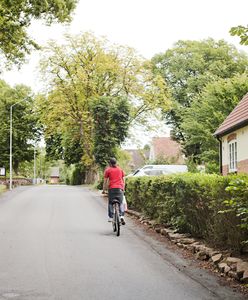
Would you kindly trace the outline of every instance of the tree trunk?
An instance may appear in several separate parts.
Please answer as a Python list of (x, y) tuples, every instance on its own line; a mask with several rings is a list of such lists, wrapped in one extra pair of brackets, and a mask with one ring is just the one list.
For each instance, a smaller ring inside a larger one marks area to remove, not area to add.
[(97, 170), (98, 169), (92, 168), (88, 170), (87, 169), (85, 176), (85, 184), (92, 184), (96, 183), (99, 179), (99, 174)]

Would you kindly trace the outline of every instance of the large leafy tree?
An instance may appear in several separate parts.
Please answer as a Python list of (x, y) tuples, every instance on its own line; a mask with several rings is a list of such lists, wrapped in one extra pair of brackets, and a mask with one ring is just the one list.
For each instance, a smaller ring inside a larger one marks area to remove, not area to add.
[(248, 74), (241, 75), (236, 75), (235, 77), (228, 79), (221, 79), (213, 83), (209, 83), (203, 90), (202, 92), (192, 104), (190, 108), (186, 109), (183, 121), (181, 127), (184, 133), (185, 139), (183, 143), (184, 150), (197, 162), (200, 163), (204, 162), (212, 171), (217, 171), (219, 162), (219, 144), (217, 140), (213, 135), (215, 131), (248, 91)]
[[(125, 122), (139, 119), (152, 108), (158, 106), (168, 107), (167, 90), (164, 82), (161, 76), (152, 74), (149, 64), (145, 63), (131, 48), (109, 45), (105, 39), (98, 39), (91, 34), (86, 33), (75, 37), (67, 36), (67, 43), (61, 46), (51, 43), (42, 62), (42, 69), (45, 80), (49, 80), (50, 86), (48, 94), (40, 103), (41, 117), (45, 125), (45, 139), (58, 135), (62, 138), (61, 144), (64, 151), (64, 158), (69, 157), (80, 157), (79, 162), (88, 169), (92, 169), (96, 162), (101, 163), (95, 156), (97, 147), (94, 138), (99, 136), (96, 132), (95, 111), (92, 107), (99, 101), (103, 101), (104, 97), (112, 101), (106, 100), (106, 109), (113, 112), (113, 107), (117, 107), (121, 99), (126, 99), (131, 104), (130, 115)], [(126, 129), (118, 134), (124, 134), (119, 140), (123, 140), (126, 133)], [(109, 117), (119, 123), (120, 118)], [(69, 144), (73, 145), (71, 154)], [(68, 163), (73, 162), (69, 158)], [(115, 135), (119, 133), (115, 131)]]
[(206, 85), (219, 79), (231, 78), (237, 74), (241, 74), (247, 69), (248, 63), (248, 57), (243, 53), (237, 51), (235, 47), (222, 40), (216, 41), (212, 39), (201, 41), (178, 41), (173, 48), (168, 50), (163, 54), (156, 55), (152, 60), (155, 74), (161, 74), (171, 89), (173, 102), (171, 110), (165, 112), (167, 123), (172, 126), (174, 138), (180, 141), (184, 141), (184, 133), (181, 127), (184, 117), (185, 109), (190, 107), (194, 101), (198, 101), (198, 97)]
[(13, 166), (14, 170), (18, 175), (19, 163), (25, 161), (31, 161), (33, 158), (33, 149), (34, 141), (38, 141), (40, 134), (40, 127), (37, 116), (35, 112), (34, 99), (29, 88), (25, 86), (21, 85), (12, 88), (3, 81), (0, 81), (0, 154), (1, 152), (0, 161), (0, 165), (5, 166), (7, 170), (9, 166), (9, 150), (10, 122), (10, 106), (18, 102), (21, 102), (13, 107), (13, 118), (12, 116), (13, 124)]
[(25, 57), (25, 54), (29, 53), (33, 49), (39, 49), (37, 44), (29, 35), (28, 37), (27, 29), (31, 23), (32, 19), (41, 19), (45, 20), (47, 24), (51, 24), (53, 21), (60, 22), (66, 22), (70, 20), (70, 15), (76, 5), (77, 0), (48, 0), (44, 1), (22, 0), (1, 0), (0, 5), (0, 53), (8, 62), (21, 63)]

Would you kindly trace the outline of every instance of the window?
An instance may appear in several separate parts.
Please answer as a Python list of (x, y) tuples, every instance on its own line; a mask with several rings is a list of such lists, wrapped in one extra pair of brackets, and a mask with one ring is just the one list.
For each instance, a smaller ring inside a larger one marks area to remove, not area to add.
[(233, 172), (237, 171), (237, 144), (236, 140), (233, 140), (229, 142), (229, 172)]

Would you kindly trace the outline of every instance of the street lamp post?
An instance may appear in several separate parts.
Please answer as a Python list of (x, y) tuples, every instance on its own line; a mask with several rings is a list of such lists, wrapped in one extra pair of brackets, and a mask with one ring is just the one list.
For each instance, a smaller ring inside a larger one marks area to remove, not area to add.
[(13, 131), (12, 126), (12, 121), (13, 107), (18, 104), (27, 100), (27, 98), (24, 99), (10, 106), (10, 154), (9, 156), (10, 160), (9, 158), (10, 167), (9, 165), (10, 171), (10, 178), (9, 189), (12, 190), (12, 157), (13, 159), (12, 150), (12, 136), (13, 132), (11, 131)]
[(10, 176), (9, 189), (12, 190), (12, 109), (14, 105), (13, 104), (10, 108)]
[(33, 184), (36, 184), (36, 153), (35, 144), (34, 147), (34, 168), (33, 166), (34, 170), (34, 177)]

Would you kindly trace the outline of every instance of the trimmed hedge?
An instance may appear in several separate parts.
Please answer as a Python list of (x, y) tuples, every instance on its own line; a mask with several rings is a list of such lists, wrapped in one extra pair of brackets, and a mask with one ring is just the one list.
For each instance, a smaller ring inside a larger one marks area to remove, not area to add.
[[(226, 189), (234, 178), (241, 178), (248, 183), (248, 176), (222, 176), (210, 174), (196, 174), (186, 173), (181, 175), (164, 176), (132, 177), (127, 179), (126, 191), (129, 207), (133, 208), (144, 213), (148, 217), (168, 226), (172, 226), (182, 232), (190, 233), (195, 237), (203, 238), (214, 246), (242, 251), (245, 242), (248, 238), (247, 228), (242, 228), (240, 218), (235, 210), (227, 210), (224, 200), (230, 200), (232, 196)], [(243, 201), (248, 209), (248, 198), (247, 201)]]

